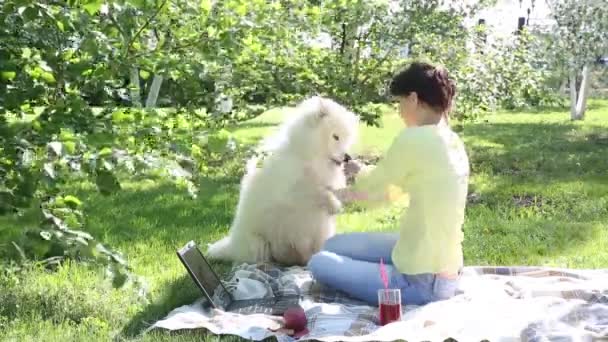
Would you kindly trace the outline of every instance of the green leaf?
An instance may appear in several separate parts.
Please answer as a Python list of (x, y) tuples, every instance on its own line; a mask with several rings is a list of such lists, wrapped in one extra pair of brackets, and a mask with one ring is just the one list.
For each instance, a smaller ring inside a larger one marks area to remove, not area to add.
[(25, 20), (26, 19), (28, 21), (32, 21), (38, 18), (39, 16), (39, 12), (38, 8), (30, 7), (22, 8), (24, 7), (20, 8), (21, 14)]
[(31, 49), (26, 47), (22, 49), (22, 57), (23, 59), (27, 59), (31, 58), (32, 54), (32, 50)]
[(4, 81), (9, 81), (13, 80), (16, 76), (16, 72), (12, 71), (1, 71), (0, 74), (0, 79), (2, 79)]
[(39, 120), (34, 120), (32, 123), (32, 127), (35, 131), (39, 131), (38, 132), (42, 130), (42, 126)]
[(103, 4), (103, 0), (91, 0), (93, 1), (88, 1), (87, 3), (83, 5), (84, 8), (91, 16), (96, 14), (100, 9)]
[(99, 152), (99, 156), (102, 157), (106, 157), (111, 155), (112, 153), (112, 148), (108, 147), (103, 147)]
[(64, 32), (65, 30), (64, 25), (61, 21), (57, 21), (56, 23), (58, 28), (59, 28), (60, 31)]
[(248, 11), (246, 3), (242, 3), (235, 9), (237, 14), (242, 17), (246, 15)]
[(49, 72), (44, 72), (41, 74), (41, 78), (47, 82), (47, 83), (52, 84), (56, 83), (56, 82), (55, 78), (53, 74)]
[(202, 9), (205, 13), (209, 13), (211, 11), (212, 7), (212, 1), (210, 0), (201, 0), (200, 5), (201, 11)]
[(133, 7), (141, 9), (141, 8), (145, 7), (146, 3), (146, 0), (128, 0), (127, 2), (133, 6)]
[(129, 112), (125, 111), (127, 110), (119, 109), (121, 110), (117, 110), (112, 113), (112, 119), (113, 123), (117, 123), (116, 124), (124, 122), (133, 122), (134, 120), (134, 115)]
[(202, 157), (203, 155), (202, 149), (197, 145), (193, 144), (191, 145), (191, 149), (190, 151), (193, 158), (198, 159)]
[(104, 195), (108, 195), (112, 194), (121, 189), (120, 183), (116, 177), (113, 173), (107, 170), (99, 169), (97, 173), (95, 181), (97, 186), (100, 193)]
[(150, 77), (150, 73), (149, 72), (144, 70), (140, 70), (139, 75), (140, 73), (140, 77), (144, 80), (146, 80)]
[(199, 146), (203, 147), (207, 145), (209, 141), (209, 137), (207, 134), (203, 133), (196, 136), (196, 142)]
[(73, 209), (77, 209), (76, 208), (81, 206), (82, 204), (82, 203), (77, 197), (70, 195), (68, 195), (64, 197), (64, 203), (69, 207)]
[(76, 143), (72, 141), (67, 141), (63, 143), (65, 148), (68, 153), (73, 154), (76, 150)]

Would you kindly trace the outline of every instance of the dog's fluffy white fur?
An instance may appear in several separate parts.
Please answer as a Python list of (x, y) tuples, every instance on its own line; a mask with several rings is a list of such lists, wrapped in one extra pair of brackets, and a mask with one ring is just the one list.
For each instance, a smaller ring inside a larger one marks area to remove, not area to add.
[(280, 128), (278, 134), (265, 141), (262, 147), (271, 152), (260, 168), (256, 168), (257, 162), (255, 158), (249, 161), (246, 173), (242, 180), (239, 201), (233, 223), (228, 236), (208, 246), (208, 254), (210, 258), (243, 263), (272, 262), (287, 265), (305, 265), (313, 254), (319, 251), (326, 239), (335, 234), (335, 215), (341, 210), (341, 203), (330, 190), (344, 187), (346, 182), (342, 164), (357, 137), (358, 119), (356, 115), (331, 99), (320, 97), (312, 97), (299, 104), (290, 118)]

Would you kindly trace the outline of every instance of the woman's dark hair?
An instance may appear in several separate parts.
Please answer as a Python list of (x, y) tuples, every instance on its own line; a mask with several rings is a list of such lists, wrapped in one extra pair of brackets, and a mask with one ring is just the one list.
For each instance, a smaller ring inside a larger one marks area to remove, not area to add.
[(424, 62), (415, 62), (395, 75), (390, 84), (390, 94), (394, 96), (407, 96), (412, 92), (416, 92), (419, 99), (428, 105), (443, 113), (447, 114), (451, 108), (453, 98), (456, 91), (455, 83), (450, 78), (446, 69), (442, 67), (438, 67)]

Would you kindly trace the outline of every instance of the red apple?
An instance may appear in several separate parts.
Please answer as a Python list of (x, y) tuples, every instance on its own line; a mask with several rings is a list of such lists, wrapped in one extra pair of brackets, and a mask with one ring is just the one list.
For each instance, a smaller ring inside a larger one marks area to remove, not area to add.
[(306, 328), (307, 324), (307, 319), (304, 310), (300, 307), (291, 307), (286, 310), (283, 315), (284, 321), (285, 322), (284, 327), (287, 329), (291, 329), (297, 332), (302, 330)]

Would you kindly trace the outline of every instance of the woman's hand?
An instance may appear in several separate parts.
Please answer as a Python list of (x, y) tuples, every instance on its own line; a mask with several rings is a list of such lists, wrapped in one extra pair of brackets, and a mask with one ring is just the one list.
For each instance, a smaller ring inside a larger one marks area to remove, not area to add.
[(355, 160), (350, 160), (344, 164), (344, 173), (345, 173), (347, 177), (353, 177), (357, 175), (361, 170), (364, 166), (363, 164)]

